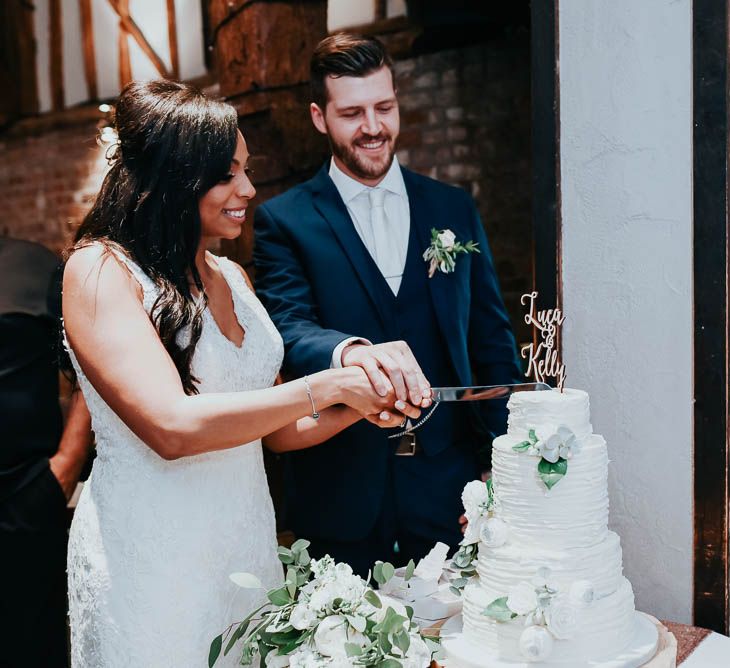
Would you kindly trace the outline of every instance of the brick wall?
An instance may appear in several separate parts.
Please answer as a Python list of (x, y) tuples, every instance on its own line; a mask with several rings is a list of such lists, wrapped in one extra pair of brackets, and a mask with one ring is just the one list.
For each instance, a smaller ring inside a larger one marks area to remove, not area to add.
[(421, 56), (396, 63), (396, 74), (402, 118), (398, 157), (400, 161), (413, 170), (443, 181), (464, 187), (476, 200), (492, 249), (504, 297), (519, 341), (529, 340), (530, 334), (522, 318), (523, 311), (519, 297), (532, 289), (531, 177), (530, 170), (530, 80), (529, 51), (525, 38), (513, 39), (491, 42), (486, 44)]
[(71, 127), (59, 128), (33, 135), (0, 137), (0, 234), (39, 242), (59, 253), (71, 241), (74, 231), (93, 201), (107, 167), (103, 148), (96, 144), (96, 123), (91, 122)]
[[(532, 243), (530, 219), (531, 181), (530, 177), (529, 50), (525, 40), (512, 39), (426, 55), (397, 62), (396, 69), (402, 118), (399, 157), (402, 163), (419, 172), (464, 187), (475, 197), (491, 244), (505, 300), (520, 341), (529, 338), (518, 297), (532, 287)], [(104, 149), (96, 144), (96, 124), (92, 121), (24, 136), (0, 136), (0, 234), (39, 241), (58, 253), (70, 242), (73, 232), (94, 199), (106, 169)], [(292, 185), (291, 174), (311, 167), (327, 149), (308, 122), (306, 104), (300, 101), (302, 115), (294, 130), (285, 135), (296, 147), (289, 151), (282, 171), (289, 177), (269, 173), (281, 160), (281, 138), (266, 125), (254, 122), (261, 114), (240, 119), (257, 156), (256, 176), (264, 181), (258, 189), (261, 201)], [(237, 246), (223, 250), (244, 262), (250, 255), (250, 249)], [(251, 245), (251, 234), (246, 234), (240, 243)], [(288, 109), (287, 119), (297, 111)]]

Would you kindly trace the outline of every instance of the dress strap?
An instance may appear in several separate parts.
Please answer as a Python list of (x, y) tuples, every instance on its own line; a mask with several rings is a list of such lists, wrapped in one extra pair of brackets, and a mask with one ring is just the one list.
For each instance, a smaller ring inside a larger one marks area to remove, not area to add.
[(144, 272), (138, 264), (123, 252), (115, 248), (107, 247), (118, 261), (124, 265), (132, 276), (141, 286), (143, 293), (143, 302), (145, 310), (149, 313), (158, 295), (159, 291), (153, 280)]

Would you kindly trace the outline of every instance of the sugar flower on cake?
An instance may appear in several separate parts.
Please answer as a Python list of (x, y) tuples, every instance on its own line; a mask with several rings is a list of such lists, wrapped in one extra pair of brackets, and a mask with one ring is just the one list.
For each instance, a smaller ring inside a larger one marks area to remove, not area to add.
[(519, 643), (520, 651), (527, 660), (533, 662), (537, 662), (546, 660), (552, 652), (554, 642), (550, 633), (543, 626), (530, 626), (525, 629), (520, 636)]
[(460, 545), (469, 545), (479, 543), (481, 527), (491, 511), (493, 507), (493, 495), (491, 485), (491, 481), (484, 482), (476, 480), (468, 482), (462, 493), (462, 501), (464, 508), (464, 513), (467, 520), (467, 524), (464, 536)]
[(511, 589), (507, 598), (507, 607), (517, 615), (525, 615), (531, 613), (537, 608), (538, 602), (538, 597), (534, 585), (528, 582), (523, 581)]
[(558, 595), (551, 601), (546, 615), (547, 627), (556, 639), (570, 639), (575, 633), (578, 626), (578, 611), (575, 605), (567, 595)]
[(574, 604), (580, 607), (585, 607), (591, 604), (595, 597), (595, 591), (593, 583), (588, 580), (578, 580), (573, 583), (570, 588), (569, 595)]
[(505, 522), (495, 517), (492, 517), (487, 519), (481, 524), (479, 538), (482, 543), (488, 547), (493, 548), (499, 547), (503, 545), (507, 542), (509, 528)]

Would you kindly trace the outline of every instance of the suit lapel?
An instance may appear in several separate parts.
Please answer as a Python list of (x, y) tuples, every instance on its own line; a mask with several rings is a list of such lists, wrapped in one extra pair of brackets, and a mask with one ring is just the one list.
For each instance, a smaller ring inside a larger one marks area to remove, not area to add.
[[(455, 304), (460, 295), (454, 294), (454, 282), (440, 272), (436, 272), (435, 276), (427, 280), (428, 290), (441, 331), (448, 348), (453, 364), (463, 385), (469, 382), (468, 369), (463, 369), (459, 361), (463, 356), (460, 351), (460, 338), (466, 334), (462, 332), (463, 324), (459, 320)], [(427, 249), (431, 241), (431, 229), (434, 225), (434, 208), (430, 206), (428, 190), (421, 187), (410, 171), (402, 169), (403, 176), (409, 200), (411, 230), (416, 236), (419, 256)], [(426, 262), (419, 257), (420, 263), (416, 263), (410, 270), (427, 272), (428, 268)]]
[[(344, 203), (329, 175), (325, 165), (313, 180), (313, 205), (330, 226), (344, 253), (349, 260), (372, 304), (386, 332), (390, 332), (395, 325), (392, 296), (386, 282), (366, 248), (356, 230)], [(383, 293), (383, 285), (387, 289), (388, 293)]]

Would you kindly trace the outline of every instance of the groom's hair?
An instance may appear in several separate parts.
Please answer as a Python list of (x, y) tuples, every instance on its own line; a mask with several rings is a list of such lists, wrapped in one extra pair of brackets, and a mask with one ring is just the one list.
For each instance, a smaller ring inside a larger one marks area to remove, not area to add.
[(310, 82), (313, 101), (324, 111), (328, 98), (326, 82), (327, 77), (337, 78), (343, 76), (364, 77), (387, 65), (394, 79), (393, 63), (383, 44), (377, 38), (341, 32), (330, 36), (320, 41), (313, 53), (310, 64)]

